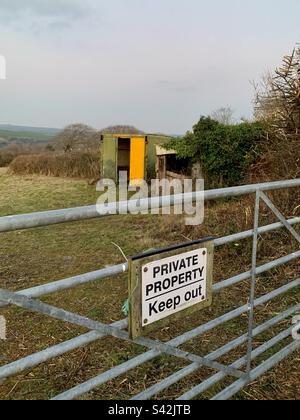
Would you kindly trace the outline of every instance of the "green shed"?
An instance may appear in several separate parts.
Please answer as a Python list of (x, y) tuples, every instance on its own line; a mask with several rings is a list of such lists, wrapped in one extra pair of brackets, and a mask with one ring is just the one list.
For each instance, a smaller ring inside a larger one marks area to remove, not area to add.
[(131, 184), (135, 184), (139, 180), (146, 180), (150, 178), (156, 178), (156, 145), (163, 145), (170, 140), (170, 137), (162, 135), (151, 135), (109, 134), (104, 134), (102, 137), (101, 164), (102, 172), (102, 178), (111, 179), (118, 183), (118, 176), (120, 171), (126, 171), (128, 174), (128, 180)]

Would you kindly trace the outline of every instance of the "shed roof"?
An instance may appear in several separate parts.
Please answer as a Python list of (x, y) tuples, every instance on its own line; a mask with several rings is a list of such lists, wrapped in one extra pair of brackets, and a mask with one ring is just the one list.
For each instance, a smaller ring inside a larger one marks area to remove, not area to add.
[(131, 137), (138, 138), (143, 138), (151, 136), (152, 137), (166, 138), (170, 138), (172, 137), (167, 135), (161, 134), (152, 134), (148, 133), (142, 134), (126, 133), (128, 134), (121, 133), (123, 134), (111, 133), (105, 133), (101, 135), (104, 137), (123, 138), (133, 138)]
[(156, 155), (159, 156), (178, 155), (176, 151), (171, 149), (169, 150), (166, 149), (161, 146), (157, 145), (156, 148)]

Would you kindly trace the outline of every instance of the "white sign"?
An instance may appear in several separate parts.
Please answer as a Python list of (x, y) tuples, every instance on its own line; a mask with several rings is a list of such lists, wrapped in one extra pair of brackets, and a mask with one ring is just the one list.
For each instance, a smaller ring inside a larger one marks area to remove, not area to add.
[(207, 267), (207, 248), (198, 249), (182, 254), (163, 259), (159, 261), (149, 263), (142, 267), (142, 323), (143, 327), (149, 325), (176, 313), (203, 302), (207, 299), (207, 285), (206, 281)]

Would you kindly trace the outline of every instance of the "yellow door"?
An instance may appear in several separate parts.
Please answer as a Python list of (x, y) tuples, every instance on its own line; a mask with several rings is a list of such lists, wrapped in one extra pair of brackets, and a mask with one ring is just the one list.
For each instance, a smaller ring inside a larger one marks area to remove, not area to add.
[(130, 185), (139, 185), (145, 177), (145, 162), (146, 142), (146, 138), (131, 138), (130, 164)]

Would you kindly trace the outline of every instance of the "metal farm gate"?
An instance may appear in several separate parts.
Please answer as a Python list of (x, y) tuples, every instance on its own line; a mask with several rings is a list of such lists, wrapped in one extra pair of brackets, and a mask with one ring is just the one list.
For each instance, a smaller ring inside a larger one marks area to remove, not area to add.
[[(245, 272), (223, 281), (214, 284), (213, 289), (214, 294), (239, 283), (248, 281), (250, 286), (249, 303), (195, 328), (166, 343), (144, 338), (131, 341), (127, 332), (128, 320), (122, 320), (111, 325), (106, 325), (43, 303), (38, 298), (55, 292), (59, 292), (94, 281), (118, 275), (128, 270), (128, 264), (122, 264), (97, 271), (35, 287), (14, 293), (7, 290), (0, 290), (1, 307), (10, 304), (46, 315), (62, 321), (86, 328), (90, 332), (4, 366), (0, 367), (0, 380), (4, 380), (52, 359), (109, 336), (145, 347), (149, 350), (121, 364), (57, 396), (54, 400), (69, 400), (77, 398), (121, 375), (163, 354), (181, 358), (188, 362), (188, 366), (142, 392), (132, 399), (137, 400), (150, 399), (204, 367), (212, 369), (215, 373), (206, 380), (179, 397), (178, 400), (187, 400), (195, 398), (227, 377), (231, 377), (235, 380), (212, 399), (217, 400), (229, 399), (249, 384), (254, 381), (294, 352), (300, 348), (300, 340), (291, 340), (290, 344), (275, 353), (256, 367), (252, 368), (252, 361), (284, 341), (292, 334), (292, 326), (255, 348), (252, 340), (271, 328), (279, 325), (285, 320), (300, 311), (299, 303), (260, 325), (254, 325), (254, 314), (257, 307), (263, 305), (300, 286), (299, 278), (261, 297), (256, 296), (256, 278), (270, 270), (300, 258), (300, 250), (261, 266), (257, 266), (257, 248), (258, 236), (283, 228), (287, 229), (300, 244), (300, 237), (292, 226), (300, 222), (300, 216), (287, 221), (266, 195), (268, 191), (299, 187), (300, 179), (294, 180), (205, 191), (205, 201), (251, 194), (256, 194), (254, 229), (214, 240), (217, 247), (253, 237), (252, 270)], [(90, 219), (101, 217), (94, 206), (5, 217), (0, 218), (0, 232), (6, 232)], [(249, 319), (249, 329), (241, 336), (203, 357), (180, 350), (180, 346), (220, 326), (247, 314)], [(247, 354), (228, 367), (218, 361), (220, 358), (243, 344), (247, 344)], [(267, 226), (259, 227), (260, 200), (272, 210), (280, 221)], [(186, 200), (195, 201), (197, 193), (152, 199), (152, 203), (161, 208), (170, 203), (175, 204)], [(145, 205), (149, 204), (147, 199)]]

